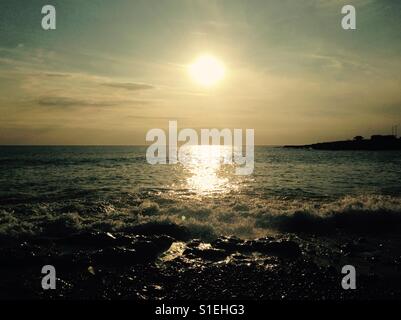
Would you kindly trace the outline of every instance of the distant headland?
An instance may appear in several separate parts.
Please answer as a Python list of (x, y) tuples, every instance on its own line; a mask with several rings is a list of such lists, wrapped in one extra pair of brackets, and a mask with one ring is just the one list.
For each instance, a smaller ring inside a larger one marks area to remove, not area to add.
[(328, 142), (324, 142), (306, 145), (287, 145), (283, 148), (298, 148), (305, 149), (328, 150), (401, 150), (401, 138), (399, 138), (395, 135), (372, 135), (370, 139), (365, 139), (361, 136), (357, 136), (353, 138), (353, 140), (338, 141)]

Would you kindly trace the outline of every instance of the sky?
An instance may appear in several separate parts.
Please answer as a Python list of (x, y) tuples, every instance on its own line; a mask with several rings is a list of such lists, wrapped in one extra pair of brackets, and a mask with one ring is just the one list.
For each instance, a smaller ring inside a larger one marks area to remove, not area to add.
[[(169, 120), (177, 120), (179, 128), (238, 128), (255, 130), (255, 143), (269, 145), (300, 144), (351, 138), (356, 135), (391, 134), (391, 126), (401, 122), (401, 2), (390, 0), (170, 0), (134, 0), (49, 1), (0, 0), (0, 145), (144, 145), (147, 131), (154, 128), (167, 128)], [(202, 87), (188, 76), (188, 65), (205, 52), (223, 62), (226, 70), (224, 79), (212, 87)], [(41, 28), (41, 7), (46, 4), (54, 4), (57, 14), (57, 30), (46, 31)], [(354, 4), (357, 14), (357, 30), (342, 30), (341, 25), (341, 7), (346, 4)]]

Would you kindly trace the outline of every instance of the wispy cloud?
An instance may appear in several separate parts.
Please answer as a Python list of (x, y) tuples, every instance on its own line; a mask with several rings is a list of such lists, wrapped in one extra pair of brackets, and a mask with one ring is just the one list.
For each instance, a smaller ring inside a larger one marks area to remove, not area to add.
[(41, 106), (52, 107), (66, 107), (64, 108), (73, 107), (103, 107), (116, 106), (124, 104), (142, 105), (148, 103), (148, 101), (134, 100), (107, 100), (109, 101), (98, 100), (82, 99), (70, 97), (60, 96), (44, 96), (35, 100), (34, 102)]
[(101, 85), (113, 88), (129, 90), (130, 91), (138, 91), (145, 90), (154, 89), (154, 86), (146, 84), (136, 83), (126, 83), (116, 82), (113, 82), (109, 83), (104, 83)]
[(110, 106), (111, 104), (110, 102), (100, 101), (94, 101), (84, 100), (66, 97), (49, 96), (47, 97), (43, 97), (39, 98), (36, 102), (40, 105), (42, 106), (59, 107), (64, 107), (95, 106)]
[(66, 78), (71, 76), (71, 74), (65, 73), (51, 72), (47, 72), (43, 74), (45, 75), (43, 76), (54, 78)]

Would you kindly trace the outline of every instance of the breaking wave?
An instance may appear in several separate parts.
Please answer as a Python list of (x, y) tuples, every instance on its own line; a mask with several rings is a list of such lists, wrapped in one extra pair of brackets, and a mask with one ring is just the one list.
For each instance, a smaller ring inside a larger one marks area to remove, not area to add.
[(321, 204), (305, 204), (299, 207), (295, 206), (284, 213), (278, 213), (273, 210), (259, 215), (256, 220), (255, 225), (264, 228), (271, 228), (287, 232), (301, 232), (321, 234), (335, 232), (335, 231), (373, 233), (396, 232), (401, 231), (401, 199), (384, 196), (360, 196), (358, 197), (346, 197), (334, 202)]
[(380, 234), (386, 232), (401, 232), (401, 198), (375, 195), (363, 196), (349, 196), (333, 201), (321, 202), (301, 200), (259, 199), (244, 197), (225, 198), (218, 201), (212, 200), (172, 200), (160, 195), (150, 199), (104, 202), (65, 202), (21, 204), (8, 208), (0, 207), (0, 236), (24, 237), (35, 236), (58, 237), (85, 231), (117, 232), (135, 234), (165, 234), (181, 240), (196, 238), (210, 240), (222, 235), (233, 235), (243, 238), (255, 238), (278, 232), (328, 234), (336, 232)]

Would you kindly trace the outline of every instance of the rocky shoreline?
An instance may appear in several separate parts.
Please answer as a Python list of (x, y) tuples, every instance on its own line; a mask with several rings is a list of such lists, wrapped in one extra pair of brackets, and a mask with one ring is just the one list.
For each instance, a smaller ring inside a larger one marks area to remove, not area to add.
[(327, 150), (345, 150), (352, 151), (359, 150), (372, 151), (401, 150), (401, 139), (394, 135), (374, 135), (369, 139), (365, 139), (361, 136), (357, 136), (352, 140), (325, 142), (316, 143), (305, 145), (287, 145), (283, 148), (298, 149), (304, 149)]
[[(397, 299), (401, 292), (401, 254), (399, 238), (378, 239), (373, 237), (340, 236), (332, 239), (307, 235), (284, 234), (252, 240), (245, 240), (233, 237), (220, 237), (208, 243), (198, 239), (189, 239), (184, 229), (173, 225), (161, 231), (149, 230), (149, 226), (138, 226), (136, 233), (80, 233), (61, 238), (37, 236), (33, 238), (19, 239), (4, 237), (0, 238), (0, 299), (117, 299), (150, 300), (188, 299), (315, 300), (374, 299)], [(357, 290), (343, 290), (341, 286), (341, 267), (346, 264), (353, 264), (357, 269)], [(57, 290), (42, 290), (41, 285), (41, 267), (48, 264), (55, 266), (57, 273)]]

